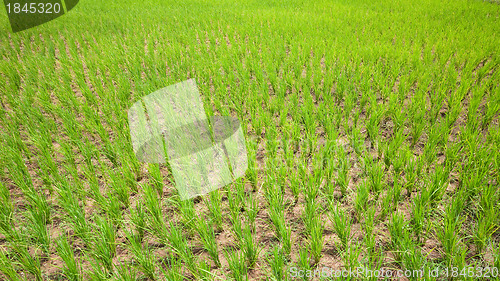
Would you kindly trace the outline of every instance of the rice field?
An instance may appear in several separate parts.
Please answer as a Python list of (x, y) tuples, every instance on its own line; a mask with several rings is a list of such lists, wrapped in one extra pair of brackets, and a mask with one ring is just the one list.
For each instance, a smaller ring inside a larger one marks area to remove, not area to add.
[[(13, 33), (3, 10), (0, 19), (0, 280), (334, 280), (338, 272), (362, 269), (363, 274), (340, 276), (342, 280), (492, 280), (500, 274), (500, 4), (496, 1), (464, 0), (392, 0), (244, 1), (226, 0), (204, 1), (109, 1), (84, 0), (63, 17), (22, 32)], [(132, 148), (127, 113), (132, 104), (154, 91), (188, 79), (196, 79), (207, 115), (238, 117), (245, 134), (249, 165), (245, 176), (220, 189), (194, 199), (180, 200), (169, 164), (139, 163)], [(395, 272), (415, 272), (425, 270), (425, 275), (398, 276)], [(379, 276), (368, 272), (393, 272)], [(437, 269), (439, 277), (426, 274)]]

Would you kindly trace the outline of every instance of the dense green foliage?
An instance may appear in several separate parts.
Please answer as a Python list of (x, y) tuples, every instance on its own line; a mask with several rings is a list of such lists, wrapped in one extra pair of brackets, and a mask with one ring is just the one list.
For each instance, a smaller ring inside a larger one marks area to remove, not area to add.
[[(384, 1), (345, 0), (319, 1), (110, 1), (84, 0), (64, 17), (23, 32), (12, 34), (4, 12), (0, 18), (0, 273), (9, 280), (105, 280), (168, 279), (291, 279), (290, 269), (340, 268), (403, 269), (500, 266), (500, 122), (500, 4), (475, 0), (438, 1), (422, 0)], [(180, 201), (168, 165), (143, 164), (136, 160), (130, 141), (126, 110), (143, 95), (190, 78), (196, 78), (208, 114), (237, 116), (245, 129), (250, 164), (245, 178), (195, 200)]]

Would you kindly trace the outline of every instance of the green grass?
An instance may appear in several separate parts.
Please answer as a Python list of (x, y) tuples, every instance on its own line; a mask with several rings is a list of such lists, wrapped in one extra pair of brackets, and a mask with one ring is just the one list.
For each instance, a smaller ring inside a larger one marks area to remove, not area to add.
[[(5, 11), (0, 18), (0, 279), (17, 280), (230, 280), (289, 280), (292, 267), (305, 270), (363, 267), (370, 270), (500, 266), (500, 118), (500, 7), (496, 1), (465, 0), (451, 1), (418, 0), (388, 1), (341, 0), (323, 1), (87, 1), (82, 1), (67, 15), (32, 29), (12, 34)], [(230, 115), (239, 119), (246, 136), (249, 166), (244, 178), (202, 197), (180, 202), (169, 164), (139, 163), (132, 150), (126, 110), (140, 98), (156, 90), (195, 77), (208, 115)]]

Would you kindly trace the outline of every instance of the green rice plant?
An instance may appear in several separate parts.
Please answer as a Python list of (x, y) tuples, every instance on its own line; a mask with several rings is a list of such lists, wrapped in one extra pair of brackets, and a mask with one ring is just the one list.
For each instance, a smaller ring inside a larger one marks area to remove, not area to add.
[(77, 262), (72, 248), (67, 239), (66, 235), (63, 235), (56, 240), (56, 247), (58, 255), (60, 256), (64, 263), (64, 267), (62, 268), (62, 272), (65, 277), (69, 280), (73, 281), (77, 281), (82, 280), (82, 272), (80, 267)]
[(384, 175), (384, 168), (378, 161), (376, 162), (372, 160), (371, 159), (372, 155), (366, 154), (364, 159), (370, 159), (366, 161), (365, 165), (370, 184), (370, 191), (374, 192), (376, 196), (377, 199), (379, 194), (383, 189), (384, 187), (384, 181), (383, 183)]
[(390, 165), (396, 161), (397, 161), (397, 156), (405, 139), (405, 135), (402, 133), (404, 133), (402, 129), (398, 129), (400, 130), (395, 130), (390, 141), (387, 144), (383, 145), (383, 157), (384, 163), (387, 169)]
[(116, 279), (126, 281), (134, 281), (138, 279), (137, 275), (137, 271), (133, 265), (129, 264), (124, 264), (121, 260), (119, 265), (115, 265)]
[(362, 252), (362, 246), (358, 243), (350, 243), (346, 248), (342, 256), (346, 268), (353, 269), (359, 267), (360, 261), (360, 256)]
[(124, 177), (120, 173), (115, 171), (111, 171), (107, 169), (107, 173), (110, 180), (111, 189), (114, 193), (114, 197), (118, 199), (123, 205), (127, 209), (130, 204), (129, 198), (130, 196), (130, 191)]
[(241, 243), (243, 238), (243, 228), (241, 219), (239, 214), (237, 213), (235, 214), (231, 214), (230, 219), (232, 227), (231, 229), (238, 243)]
[[(311, 270), (311, 267), (309, 257), (309, 253), (307, 248), (301, 248), (299, 249), (298, 268), (305, 271), (307, 270)], [(309, 280), (309, 276), (306, 274), (305, 273), (302, 277), (303, 280)]]
[(142, 273), (148, 278), (154, 280), (156, 275), (155, 276), (157, 265), (155, 261), (155, 256), (147, 245), (143, 246), (140, 240), (136, 239), (136, 236), (132, 233), (126, 231), (126, 236), (129, 243), (128, 245), (131, 253), (133, 254), (134, 261), (138, 264)]
[(9, 190), (1, 181), (0, 183), (0, 233), (4, 235), (7, 239), (10, 238), (12, 232), (14, 231), (13, 226), (14, 225), (13, 220), (13, 216), (14, 208)]
[(158, 196), (153, 186), (149, 185), (143, 186), (144, 196), (144, 203), (149, 216), (147, 221), (150, 229), (152, 233), (161, 239), (165, 239), (165, 230), (166, 228)]
[(411, 239), (407, 230), (407, 224), (405, 220), (405, 216), (400, 212), (394, 212), (391, 217), (388, 227), (389, 232), (391, 236), (391, 243), (397, 250), (396, 254), (397, 260), (401, 261), (402, 259), (401, 253), (401, 249), (405, 249), (409, 247), (406, 244), (410, 243)]
[(483, 215), (479, 217), (473, 231), (473, 240), (476, 246), (477, 251), (480, 252), (484, 249), (490, 239), (492, 234), (499, 228), (495, 223), (495, 219), (496, 219), (494, 210), (487, 210)]
[(61, 205), (67, 214), (66, 218), (71, 227), (74, 232), (75, 236), (80, 238), (88, 245), (90, 241), (90, 228), (86, 219), (84, 209), (80, 205), (72, 189), (67, 186), (57, 186), (56, 190), (59, 196), (59, 201)]
[(360, 133), (358, 128), (354, 127), (356, 128), (353, 128), (351, 133), (350, 136), (351, 145), (356, 153), (357, 156), (361, 156), (365, 150), (364, 144), (364, 140), (362, 137), (361, 133)]
[(445, 157), (445, 161), (444, 165), (448, 171), (452, 171), (456, 166), (457, 161), (458, 161), (460, 156), (459, 153), (462, 148), (462, 147), (459, 142), (455, 142), (453, 143), (448, 143), (445, 147), (444, 151)]
[(414, 97), (410, 111), (412, 112), (408, 115), (413, 116), (412, 121), (410, 126), (411, 132), (410, 131), (411, 139), (411, 148), (413, 148), (416, 144), (420, 138), (423, 132), (426, 125), (425, 118), (426, 111), (424, 110), (426, 106), (423, 106), (422, 93), (419, 93), (419, 97)]
[(291, 176), (290, 179), (290, 189), (294, 197), (294, 203), (295, 205), (298, 201), (301, 189), (301, 185), (302, 183), (297, 173), (296, 173)]
[(349, 160), (346, 155), (344, 149), (340, 148), (338, 149), (339, 153), (337, 154), (339, 159), (339, 164), (338, 175), (336, 179), (336, 183), (340, 186), (341, 196), (343, 197), (347, 194), (347, 190), (349, 183), (350, 179), (349, 178)]
[(34, 256), (30, 254), (26, 245), (27, 243), (22, 238), (18, 237), (15, 241), (16, 242), (13, 246), (13, 255), (16, 259), (18, 263), (22, 266), (22, 268), (28, 272), (33, 275), (34, 279), (38, 281), (43, 281), (43, 275), (41, 269), (41, 263), (40, 256), (36, 254)]
[(303, 218), (304, 223), (305, 227), (305, 232), (308, 236), (311, 232), (319, 211), (319, 207), (317, 203), (316, 204), (317, 200), (313, 199), (306, 199), (305, 208)]
[(366, 180), (359, 183), (357, 189), (356, 196), (354, 200), (354, 204), (356, 212), (356, 215), (358, 216), (358, 220), (362, 215), (365, 211), (368, 203), (369, 191), (368, 182), (367, 184)]
[(405, 144), (398, 148), (398, 153), (396, 157), (392, 160), (392, 166), (394, 171), (394, 175), (400, 178), (402, 174), (405, 168), (405, 167), (409, 161), (410, 157), (412, 156), (412, 152), (409, 150), (408, 146)]
[[(396, 249), (395, 255), (397, 260), (402, 264), (403, 268), (410, 270), (418, 270), (422, 268), (426, 265), (426, 259), (421, 252), (419, 247), (413, 241), (410, 232), (409, 226), (403, 214), (399, 212), (395, 212), (392, 216), (389, 225), (389, 231), (391, 236), (391, 240), (392, 244)], [(412, 276), (412, 280), (419, 280), (417, 276)]]
[(284, 257), (281, 253), (279, 247), (273, 247), (267, 258), (268, 263), (269, 263), (272, 274), (274, 280), (287, 280), (285, 270), (285, 263), (286, 261)]
[(351, 219), (349, 215), (345, 213), (345, 211), (337, 203), (334, 207), (332, 203), (330, 206), (331, 211), (330, 220), (332, 223), (334, 231), (339, 238), (341, 242), (341, 246), (343, 249), (347, 249), (349, 241), (351, 237)]
[(138, 242), (142, 242), (144, 237), (147, 226), (146, 223), (146, 214), (144, 205), (142, 201), (140, 201), (136, 203), (135, 208), (131, 208), (130, 211), (130, 218), (133, 225), (135, 229), (135, 238)]
[(241, 248), (244, 254), (249, 268), (253, 268), (255, 265), (256, 261), (257, 261), (260, 250), (256, 241), (254, 233), (252, 233), (252, 227), (249, 225), (243, 228)]
[(498, 228), (497, 222), (496, 215), (498, 208), (496, 207), (494, 202), (498, 202), (498, 193), (496, 189), (493, 185), (486, 185), (483, 190), (480, 196), (479, 201), (478, 211), (476, 215), (477, 221), (473, 231), (473, 240), (479, 253), (485, 248), (485, 247), (491, 238), (491, 236)]
[(91, 259), (93, 258), (88, 258), (90, 265), (90, 266), (92, 270), (85, 270), (85, 276), (88, 276), (89, 279), (94, 280), (102, 281), (109, 280), (111, 276), (111, 273), (107, 270), (105, 265), (103, 265), (99, 260)]
[(222, 205), (222, 196), (219, 190), (215, 190), (210, 193), (210, 200), (205, 200), (205, 203), (210, 212), (210, 217), (214, 224), (216, 228), (216, 232), (218, 233), (222, 231), (223, 220), (221, 207)]
[(392, 198), (392, 202), (393, 210), (395, 210), (398, 206), (399, 202), (401, 199), (401, 195), (403, 187), (401, 180), (396, 178), (392, 187), (393, 188), (389, 190), (389, 194), (390, 193)]
[(210, 264), (206, 261), (200, 261), (200, 262), (197, 267), (198, 267), (198, 271), (197, 276), (196, 276), (198, 280), (213, 280), (214, 278), (214, 274), (211, 273), (211, 269)]
[(194, 274), (196, 274), (196, 269), (195, 258), (192, 251), (188, 245), (188, 242), (182, 233), (182, 229), (178, 226), (170, 222), (169, 225), (169, 231), (167, 239), (168, 239), (170, 249), (183, 260), (187, 268)]
[(313, 258), (313, 264), (318, 264), (322, 256), (321, 252), (322, 252), (323, 247), (324, 243), (324, 238), (323, 233), (324, 227), (321, 222), (320, 217), (319, 215), (314, 221), (314, 222), (311, 227), (310, 234), (310, 240), (309, 242), (311, 250), (311, 254)]
[(107, 198), (105, 199), (106, 205), (102, 206), (102, 207), (107, 215), (111, 221), (112, 224), (120, 228), (123, 223), (123, 212), (122, 208), (121, 203), (116, 197), (116, 193), (109, 193)]
[(232, 192), (228, 192), (227, 196), (228, 200), (228, 203), (231, 217), (238, 217), (241, 211), (242, 205), (242, 203), (240, 199), (237, 194), (235, 194)]
[(374, 231), (375, 215), (375, 209), (374, 207), (370, 207), (365, 211), (364, 224), (363, 223), (362, 226), (365, 232), (365, 235), (363, 240), (368, 252), (371, 258), (374, 253), (375, 255), (375, 239), (373, 231)]
[(456, 255), (463, 251), (461, 248), (462, 238), (458, 232), (464, 220), (460, 215), (464, 208), (465, 201), (463, 197), (455, 196), (452, 200), (451, 205), (448, 205), (445, 209), (442, 228), (436, 230), (436, 234), (442, 245), (448, 265), (451, 266), (453, 260)]
[(233, 250), (226, 250), (224, 251), (224, 255), (228, 263), (228, 267), (229, 267), (232, 278), (238, 281), (247, 280), (248, 280), (248, 269), (246, 264), (244, 255), (242, 251), (235, 250), (231, 249)]
[(180, 281), (184, 280), (184, 276), (182, 270), (182, 264), (179, 259), (176, 259), (174, 255), (172, 254), (171, 253), (168, 259), (170, 262), (170, 264), (166, 266), (159, 266), (159, 269), (164, 277), (168, 280), (176, 281)]
[(406, 182), (405, 187), (406, 188), (408, 192), (408, 196), (410, 196), (414, 192), (417, 185), (417, 182), (420, 176), (422, 167), (422, 163), (419, 159), (416, 159), (408, 161), (406, 168), (404, 169), (405, 173)]
[(215, 233), (213, 228), (213, 224), (211, 221), (200, 218), (196, 224), (196, 228), (203, 244), (203, 248), (206, 250), (217, 267), (220, 267), (221, 265), (219, 257), (218, 245), (215, 237)]
[(493, 247), (494, 257), (493, 266), (498, 268), (499, 265), (500, 267), (500, 244), (497, 246), (491, 246)]
[(431, 181), (427, 187), (428, 191), (430, 194), (429, 198), (431, 206), (436, 206), (441, 200), (444, 194), (447, 187), (448, 181), (449, 172), (442, 166), (437, 166), (434, 173), (431, 177)]
[(157, 164), (149, 164), (148, 166), (148, 170), (152, 178), (152, 184), (155, 189), (160, 197), (164, 196), (163, 195), (163, 178), (161, 173), (160, 166)]
[(46, 225), (44, 221), (37, 217), (34, 213), (34, 211), (29, 211), (26, 215), (28, 221), (27, 228), (28, 232), (30, 235), (42, 249), (45, 255), (50, 255), (51, 238)]
[(182, 218), (182, 222), (185, 229), (189, 232), (194, 228), (195, 221), (196, 215), (194, 207), (194, 204), (192, 200), (181, 200), (178, 202), (179, 206), (179, 210), (181, 214)]
[(247, 222), (253, 227), (251, 228), (255, 230), (255, 221), (258, 214), (260, 210), (258, 197), (256, 196), (252, 193), (250, 193), (247, 201), (247, 205), (245, 209), (246, 210), (246, 214)]
[(287, 224), (284, 215), (283, 210), (278, 210), (275, 208), (271, 208), (269, 212), (269, 216), (275, 230), (275, 234), (282, 244), (283, 252), (288, 255), (291, 249), (291, 228)]
[(385, 113), (385, 106), (379, 105), (376, 100), (374, 96), (370, 102), (371, 106), (370, 107), (369, 113), (369, 117), (366, 123), (366, 127), (368, 135), (372, 142), (374, 142), (377, 138), (379, 134), (379, 128), (380, 122), (382, 118)]
[(97, 227), (98, 231), (94, 233), (92, 239), (91, 252), (94, 258), (101, 263), (104, 267), (108, 275), (113, 274), (113, 262), (112, 260), (116, 253), (116, 229), (109, 220), (98, 216), (95, 219), (96, 229)]
[(3, 249), (1, 250), (0, 251), (0, 272), (6, 277), (10, 280), (15, 281), (27, 280), (25, 279), (27, 278), (22, 278), (19, 273), (18, 273), (14, 263), (6, 256)]

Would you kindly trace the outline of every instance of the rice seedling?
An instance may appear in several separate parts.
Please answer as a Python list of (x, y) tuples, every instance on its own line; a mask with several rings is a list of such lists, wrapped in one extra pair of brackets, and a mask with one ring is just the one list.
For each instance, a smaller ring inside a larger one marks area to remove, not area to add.
[(319, 217), (317, 217), (317, 218), (312, 225), (310, 231), (310, 240), (309, 242), (311, 250), (311, 254), (313, 258), (313, 264), (317, 264), (320, 260), (321, 259), (324, 241), (324, 238), (323, 233), (324, 227), (321, 222)]
[(199, 219), (196, 225), (197, 226), (197, 230), (203, 244), (204, 249), (206, 250), (217, 267), (221, 266), (219, 255), (218, 245), (215, 237), (215, 233), (213, 228), (213, 224), (210, 220)]
[(228, 250), (224, 251), (224, 256), (225, 256), (228, 263), (228, 266), (231, 272), (231, 274), (232, 278), (238, 281), (247, 280), (248, 280), (248, 268), (245, 262), (245, 258), (243, 252), (241, 251), (235, 250), (231, 250), (227, 251)]
[(58, 255), (61, 257), (64, 263), (64, 267), (62, 268), (62, 272), (65, 277), (69, 280), (74, 281), (82, 280), (81, 269), (76, 260), (73, 250), (70, 245), (66, 236), (62, 235), (56, 242)]
[(92, 249), (92, 254), (96, 260), (104, 266), (105, 271), (107, 275), (111, 275), (113, 272), (113, 262), (112, 260), (116, 253), (116, 230), (114, 225), (108, 220), (99, 216), (95, 218), (97, 230), (99, 228), (99, 232), (94, 234), (91, 245)]
[(22, 278), (19, 273), (18, 273), (14, 263), (12, 263), (10, 259), (6, 256), (2, 249), (0, 252), (0, 272), (10, 280), (16, 281), (21, 280), (26, 280), (26, 278)]
[(184, 277), (181, 271), (182, 264), (181, 264), (180, 260), (176, 259), (172, 254), (168, 258), (170, 264), (167, 266), (168, 270), (167, 270), (162, 266), (159, 267), (163, 275), (167, 280), (180, 281), (184, 279)]
[(187, 241), (182, 232), (182, 228), (170, 222), (169, 225), (169, 230), (167, 238), (168, 240), (170, 249), (179, 257), (180, 257), (190, 271), (194, 274), (196, 273), (196, 269), (195, 258), (189, 246)]
[(210, 211), (210, 216), (216, 228), (216, 232), (218, 232), (222, 231), (222, 223), (223, 221), (221, 205), (222, 203), (222, 196), (219, 190), (216, 190), (210, 193), (210, 200), (205, 201), (206, 205)]
[(280, 252), (280, 251), (279, 247), (274, 247), (269, 254), (267, 258), (272, 274), (274, 280), (288, 280), (286, 279), (285, 268), (285, 261), (284, 257)]
[[(257, 261), (260, 250), (256, 240), (255, 235), (252, 231), (252, 230), (251, 226), (247, 226), (243, 228), (243, 230), (241, 248), (246, 258), (247, 264), (249, 268), (254, 268), (255, 264)], [(291, 248), (291, 244), (287, 248), (287, 250)]]
[(133, 266), (124, 264), (121, 261), (120, 263), (117, 267), (116, 265), (116, 279), (122, 280), (125, 281), (131, 281), (136, 280), (138, 279), (136, 270), (135, 269)]
[(197, 278), (200, 280), (212, 280), (214, 279), (214, 275), (210, 272), (211, 268), (209, 263), (206, 261), (201, 261), (198, 266), (198, 271)]
[(331, 212), (330, 219), (332, 223), (334, 231), (340, 239), (342, 248), (347, 249), (349, 241), (351, 237), (351, 220), (350, 215), (345, 212), (338, 204), (334, 206), (331, 203)]
[(2, 234), (8, 239), (13, 231), (13, 214), (14, 208), (10, 194), (10, 193), (6, 186), (0, 182), (0, 229)]
[(18, 264), (22, 265), (22, 268), (31, 274), (35, 280), (39, 281), (43, 280), (40, 256), (36, 255), (33, 256), (28, 250), (27, 247), (28, 241), (19, 237), (14, 241), (17, 243), (13, 245), (13, 254)]
[(157, 265), (155, 261), (155, 257), (148, 246), (149, 245), (143, 246), (140, 240), (136, 239), (134, 234), (128, 232), (126, 235), (129, 242), (129, 249), (133, 254), (135, 262), (139, 264), (141, 272), (148, 278), (155, 279)]
[(147, 228), (146, 221), (146, 213), (144, 208), (145, 208), (142, 202), (138, 202), (135, 207), (131, 209), (130, 214), (131, 221), (135, 228), (134, 239), (135, 239), (139, 242), (142, 242)]
[(357, 217), (360, 219), (364, 213), (367, 207), (369, 195), (370, 195), (369, 190), (368, 184), (365, 180), (358, 185), (356, 195), (354, 202), (355, 209)]

